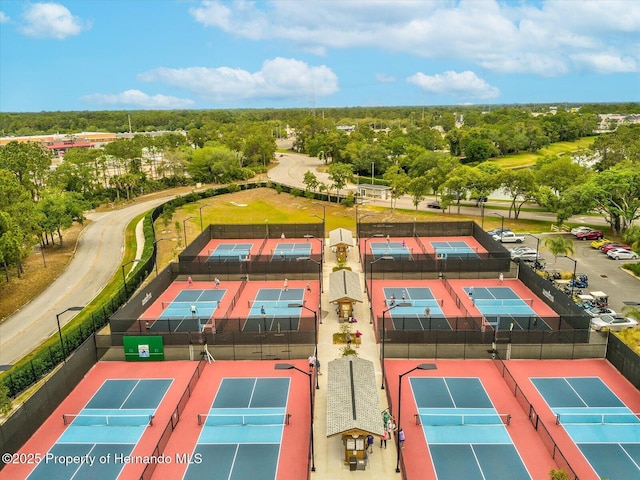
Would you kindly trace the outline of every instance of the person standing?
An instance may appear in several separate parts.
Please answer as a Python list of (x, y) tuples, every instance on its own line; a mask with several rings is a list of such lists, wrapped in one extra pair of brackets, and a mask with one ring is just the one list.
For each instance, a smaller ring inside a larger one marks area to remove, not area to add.
[(266, 311), (264, 306), (263, 304), (260, 308), (260, 313), (263, 318), (263, 320), (266, 316)]
[(215, 277), (214, 281), (215, 285), (215, 288), (218, 289), (220, 285), (220, 281), (218, 277)]
[(195, 304), (191, 304), (190, 310), (191, 312), (192, 318), (196, 318), (197, 316), (197, 308)]
[(286, 277), (284, 280), (283, 287), (284, 291), (288, 291), (288, 280)]
[(468, 291), (468, 295), (470, 299), (473, 299), (474, 289), (474, 287), (472, 286), (470, 287), (469, 287)]
[(350, 349), (351, 349), (351, 335), (348, 331), (345, 336), (345, 339), (347, 344), (347, 348)]
[(373, 447), (374, 439), (373, 435), (369, 434), (368, 436), (367, 434), (367, 449), (370, 454), (373, 453)]
[(431, 310), (429, 306), (426, 306), (424, 311), (426, 319), (429, 320), (430, 318), (430, 314)]
[(503, 284), (504, 278), (504, 274), (501, 272), (499, 275), (499, 280), (500, 284)]
[(188, 288), (192, 288), (193, 282), (192, 278), (190, 275), (187, 280), (188, 286)]
[(380, 438), (380, 448), (382, 448), (384, 443), (384, 448), (386, 449), (387, 447), (388, 431), (385, 429), (382, 436)]
[(316, 358), (314, 354), (311, 354), (308, 358), (309, 370), (312, 371), (316, 366)]
[(306, 287), (306, 291), (309, 293), (311, 293), (311, 289), (310, 282), (307, 282)]
[(403, 429), (400, 427), (398, 431), (398, 440), (399, 446), (400, 448), (404, 448), (405, 437), (405, 433)]
[(360, 342), (361, 344), (361, 339), (362, 333), (358, 330), (357, 329), (355, 333), (356, 343), (356, 348), (359, 348)]

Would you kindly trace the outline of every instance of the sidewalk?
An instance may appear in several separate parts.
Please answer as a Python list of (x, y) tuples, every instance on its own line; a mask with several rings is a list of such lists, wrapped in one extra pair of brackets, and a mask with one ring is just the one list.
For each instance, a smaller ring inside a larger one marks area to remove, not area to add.
[[(356, 474), (359, 479), (375, 480), (379, 479), (400, 478), (400, 474), (395, 473), (397, 451), (393, 439), (388, 440), (386, 449), (380, 447), (379, 438), (374, 443), (374, 452), (370, 454), (366, 470), (354, 472), (349, 470), (349, 466), (343, 464), (343, 449), (340, 435), (327, 438), (326, 433), (327, 405), (327, 363), (341, 356), (340, 349), (346, 345), (334, 345), (332, 337), (340, 328), (335, 310), (328, 300), (329, 284), (329, 276), (336, 264), (335, 257), (327, 245), (329, 239), (325, 239), (325, 260), (323, 274), (325, 292), (322, 297), (323, 310), (321, 314), (322, 322), (319, 329), (318, 348), (318, 358), (321, 363), (321, 370), (323, 374), (319, 376), (320, 389), (316, 391), (314, 434), (316, 472), (311, 472), (311, 478), (331, 480), (352, 479)], [(362, 342), (357, 351), (359, 357), (373, 362), (376, 375), (376, 384), (381, 385), (382, 378), (379, 349), (375, 341), (373, 325), (369, 323), (370, 315), (369, 304), (365, 294), (364, 304), (356, 304), (354, 315), (358, 322), (352, 325), (352, 333), (357, 329), (363, 334), (361, 338)], [(359, 259), (358, 247), (354, 247), (350, 251), (347, 264), (353, 271), (361, 274), (361, 286), (364, 292), (364, 277)], [(388, 406), (386, 390), (378, 389), (381, 410)]]

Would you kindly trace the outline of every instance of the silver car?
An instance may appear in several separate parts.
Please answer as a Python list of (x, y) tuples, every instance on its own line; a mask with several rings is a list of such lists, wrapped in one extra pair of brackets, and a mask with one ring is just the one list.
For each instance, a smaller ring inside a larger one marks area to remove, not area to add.
[(592, 318), (591, 323), (592, 328), (597, 331), (607, 330), (618, 331), (626, 329), (633, 328), (638, 326), (638, 322), (632, 318), (626, 317), (619, 317), (605, 314), (598, 317)]

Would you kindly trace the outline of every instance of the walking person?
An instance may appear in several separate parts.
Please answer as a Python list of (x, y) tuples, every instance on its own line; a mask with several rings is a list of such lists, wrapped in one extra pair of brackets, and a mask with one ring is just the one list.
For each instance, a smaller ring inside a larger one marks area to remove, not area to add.
[(355, 333), (356, 343), (356, 348), (359, 348), (360, 342), (361, 344), (361, 339), (362, 333), (358, 330), (357, 329)]
[(389, 416), (389, 418), (387, 422), (386, 429), (390, 436), (394, 433), (396, 429), (396, 425), (395, 420), (393, 416)]
[(312, 371), (316, 366), (316, 358), (314, 354), (311, 354), (308, 358), (309, 370)]
[(188, 286), (188, 288), (192, 288), (193, 282), (192, 278), (190, 275), (187, 280)]
[(403, 429), (400, 427), (398, 431), (398, 440), (399, 446), (400, 448), (404, 448), (405, 437), (405, 433)]
[(374, 453), (373, 452), (373, 447), (374, 439), (373, 435), (369, 434), (368, 436), (367, 434), (367, 449), (370, 454)]
[(345, 336), (345, 339), (347, 344), (347, 348), (350, 349), (351, 349), (351, 344), (352, 338), (351, 340), (351, 335), (348, 331)]
[(215, 277), (214, 281), (215, 285), (215, 288), (218, 289), (219, 289), (220, 283), (220, 281), (218, 277)]

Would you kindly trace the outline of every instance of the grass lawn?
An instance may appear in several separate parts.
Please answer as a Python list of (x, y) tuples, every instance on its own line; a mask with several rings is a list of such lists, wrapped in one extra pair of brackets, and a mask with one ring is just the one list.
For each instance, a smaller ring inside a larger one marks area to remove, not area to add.
[(560, 155), (586, 149), (591, 146), (596, 137), (587, 137), (571, 142), (556, 142), (534, 153), (525, 152), (492, 159), (490, 161), (505, 169), (522, 168), (530, 167), (534, 165), (538, 159), (548, 155)]

